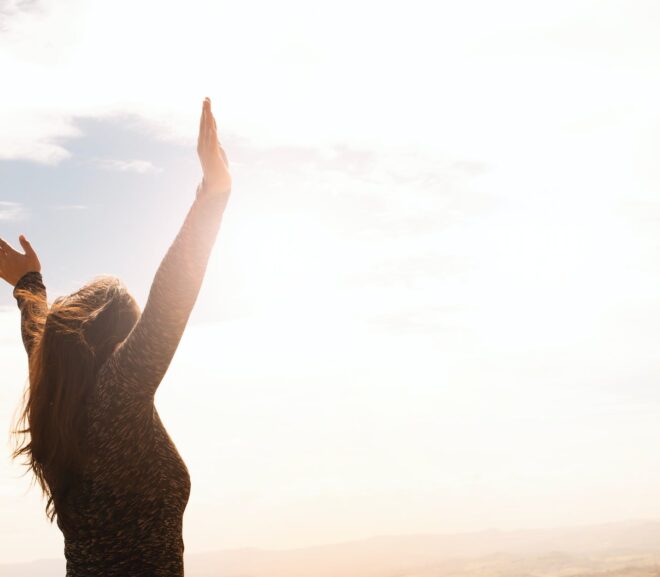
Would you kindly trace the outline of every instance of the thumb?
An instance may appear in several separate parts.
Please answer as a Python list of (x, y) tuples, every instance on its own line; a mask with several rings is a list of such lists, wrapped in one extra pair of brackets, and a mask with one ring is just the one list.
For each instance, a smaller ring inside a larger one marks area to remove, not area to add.
[(30, 243), (25, 237), (24, 235), (20, 235), (19, 237), (19, 241), (23, 249), (25, 250), (26, 254), (32, 255), (35, 252)]

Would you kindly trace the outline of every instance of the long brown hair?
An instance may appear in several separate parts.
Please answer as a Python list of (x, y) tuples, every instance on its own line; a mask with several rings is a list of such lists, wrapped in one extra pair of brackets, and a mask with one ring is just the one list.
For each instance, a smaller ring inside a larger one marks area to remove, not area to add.
[[(47, 500), (46, 514), (52, 524), (56, 514), (61, 516), (66, 497), (81, 477), (86, 457), (86, 433), (87, 419), (86, 402), (92, 390), (98, 370), (120, 342), (130, 333), (140, 315), (139, 307), (118, 278), (107, 274), (96, 277), (78, 291), (68, 296), (56, 298), (48, 311), (46, 307), (32, 306), (30, 310), (42, 310), (22, 326), (33, 343), (29, 360), (29, 374), (28, 385), (24, 392), (20, 415), (12, 434), (16, 435), (16, 446), (12, 453), (12, 460), (22, 455), (26, 457), (24, 464), (33, 474)], [(44, 297), (22, 288), (15, 293), (28, 301), (27, 307)]]

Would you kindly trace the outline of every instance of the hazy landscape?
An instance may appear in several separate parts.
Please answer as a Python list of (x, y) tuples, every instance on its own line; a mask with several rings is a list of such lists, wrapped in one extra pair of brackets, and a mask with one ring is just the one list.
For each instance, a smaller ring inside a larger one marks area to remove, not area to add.
[[(433, 535), (379, 536), (364, 540), (289, 550), (239, 549), (186, 555), (186, 576), (191, 577), (484, 577), (660, 577), (660, 522), (644, 521), (566, 528), (513, 531), (509, 532), (493, 530), (475, 533)], [(42, 560), (32, 563), (0, 565), (0, 577), (61, 577), (65, 572), (64, 560)]]

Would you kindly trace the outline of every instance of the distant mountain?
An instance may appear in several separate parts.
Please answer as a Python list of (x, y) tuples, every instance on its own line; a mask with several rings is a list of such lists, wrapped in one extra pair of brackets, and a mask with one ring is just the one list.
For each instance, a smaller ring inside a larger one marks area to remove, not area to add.
[[(566, 528), (511, 531), (492, 530), (475, 533), (431, 535), (380, 536), (362, 540), (289, 550), (238, 549), (185, 555), (186, 577), (597, 577), (660, 577), (660, 522), (646, 521)], [(38, 562), (0, 566), (0, 577), (63, 577), (66, 568), (63, 560), (43, 560)]]

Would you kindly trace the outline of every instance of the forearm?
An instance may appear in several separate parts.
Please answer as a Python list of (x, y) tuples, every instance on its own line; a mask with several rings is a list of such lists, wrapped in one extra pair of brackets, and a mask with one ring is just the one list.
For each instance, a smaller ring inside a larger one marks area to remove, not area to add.
[(143, 314), (143, 319), (149, 321), (153, 316), (164, 329), (169, 329), (176, 334), (182, 331), (191, 312), (201, 287), (208, 263), (224, 214), (225, 202), (218, 197), (198, 195), (192, 204), (177, 235), (168, 250), (157, 270)]
[(36, 342), (42, 334), (48, 310), (46, 288), (41, 273), (37, 271), (32, 271), (23, 275), (16, 283), (13, 293), (21, 313), (21, 334), (26, 352), (30, 355)]
[(175, 238), (156, 272), (145, 311), (149, 305), (158, 305), (160, 319), (171, 317), (173, 321), (187, 311), (190, 312), (198, 295), (213, 247), (215, 243), (225, 210), (226, 200), (216, 195), (205, 195), (198, 192)]

